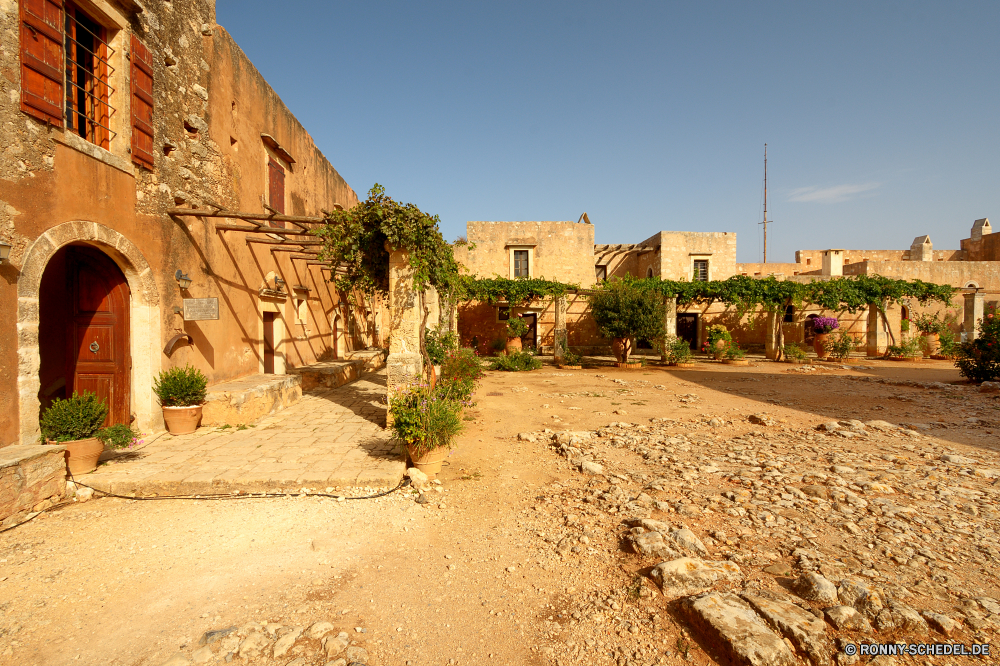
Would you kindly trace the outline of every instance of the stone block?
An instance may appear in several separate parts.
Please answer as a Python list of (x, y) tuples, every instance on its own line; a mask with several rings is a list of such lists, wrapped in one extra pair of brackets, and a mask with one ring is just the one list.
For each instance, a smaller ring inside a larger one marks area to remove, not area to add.
[(51, 500), (61, 498), (65, 493), (65, 447), (58, 446), (21, 445), (0, 448), (0, 522), (6, 525), (18, 522), (23, 514), (37, 506)]
[(17, 321), (23, 323), (38, 323), (40, 319), (39, 308), (39, 302), (38, 298), (18, 298), (18, 305)]

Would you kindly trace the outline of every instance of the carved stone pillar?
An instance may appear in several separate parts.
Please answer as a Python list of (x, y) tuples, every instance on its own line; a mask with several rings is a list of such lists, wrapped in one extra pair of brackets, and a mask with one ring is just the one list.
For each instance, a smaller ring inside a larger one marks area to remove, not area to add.
[(784, 311), (766, 312), (765, 349), (765, 354), (766, 358), (773, 360), (777, 359), (779, 350), (779, 327), (783, 325), (784, 315)]
[[(664, 329), (666, 338), (669, 339), (676, 336), (677, 332), (677, 303), (676, 298), (668, 298), (664, 300), (665, 306)], [(666, 362), (667, 358), (665, 340), (660, 343), (660, 348), (661, 361)]]
[(422, 360), (419, 343), (422, 317), (421, 299), (414, 289), (413, 280), (413, 271), (408, 262), (408, 252), (386, 248), (390, 250), (388, 307), (389, 319), (389, 353), (387, 359), (387, 391), (390, 396), (399, 388), (421, 376), (422, 370)]
[(980, 292), (964, 294), (964, 323), (963, 330), (965, 331), (967, 341), (971, 341), (978, 338), (978, 330), (977, 325), (984, 315), (984, 294)]

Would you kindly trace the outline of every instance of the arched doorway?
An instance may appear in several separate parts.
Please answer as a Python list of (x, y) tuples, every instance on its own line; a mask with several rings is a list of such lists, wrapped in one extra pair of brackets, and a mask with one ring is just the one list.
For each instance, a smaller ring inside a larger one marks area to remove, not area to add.
[[(43, 293), (42, 281), (53, 258), (68, 246), (95, 251), (100, 260), (110, 261), (117, 279), (124, 274), (129, 298), (125, 299), (127, 315), (124, 342), (128, 357), (123, 362), (127, 372), (122, 396), (128, 418), (135, 415), (135, 424), (141, 431), (150, 432), (163, 429), (162, 414), (151, 388), (162, 358), (159, 299), (154, 273), (139, 248), (121, 233), (101, 224), (88, 221), (69, 221), (50, 228), (31, 243), (24, 253), (17, 284), (18, 364), (17, 382), (21, 393), (17, 407), (21, 444), (36, 444), (39, 440), (40, 397), (71, 393), (73, 384), (58, 386), (58, 376), (42, 387), (41, 372), (42, 339), (53, 328), (47, 315), (44, 329), (41, 324), (41, 308), (48, 299)], [(54, 325), (55, 329), (69, 329), (74, 317), (64, 310)], [(106, 347), (98, 340), (98, 355)], [(92, 338), (83, 348), (89, 353)], [(112, 270), (106, 262), (101, 271)], [(84, 371), (84, 381), (89, 380), (88, 373)], [(65, 358), (69, 356), (67, 343)]]
[(133, 419), (131, 408), (130, 314), (131, 294), (126, 277), (112, 259), (96, 248), (74, 244), (59, 249), (49, 261), (42, 277), (39, 301), (39, 402), (42, 411), (56, 399), (89, 392), (94, 393), (108, 405), (106, 424), (130, 423)]
[(813, 343), (815, 336), (815, 331), (813, 321), (820, 316), (817, 314), (809, 314), (805, 320), (804, 325), (804, 342), (810, 345)]

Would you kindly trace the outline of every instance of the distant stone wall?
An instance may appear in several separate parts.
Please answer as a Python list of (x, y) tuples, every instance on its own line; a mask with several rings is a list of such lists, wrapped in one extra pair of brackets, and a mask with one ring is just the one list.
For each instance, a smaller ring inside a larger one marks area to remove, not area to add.
[(0, 448), (0, 526), (4, 527), (21, 522), (31, 511), (40, 511), (50, 506), (64, 496), (66, 488), (66, 476), (65, 447), (48, 445), (17, 445)]

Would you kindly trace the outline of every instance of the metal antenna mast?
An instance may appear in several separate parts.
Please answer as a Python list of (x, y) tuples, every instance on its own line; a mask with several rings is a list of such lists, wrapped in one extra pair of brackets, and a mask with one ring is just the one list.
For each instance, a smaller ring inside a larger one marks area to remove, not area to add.
[(767, 145), (765, 142), (764, 151), (764, 213), (762, 225), (763, 225), (763, 262), (767, 264), (767, 226), (769, 222), (767, 218)]

